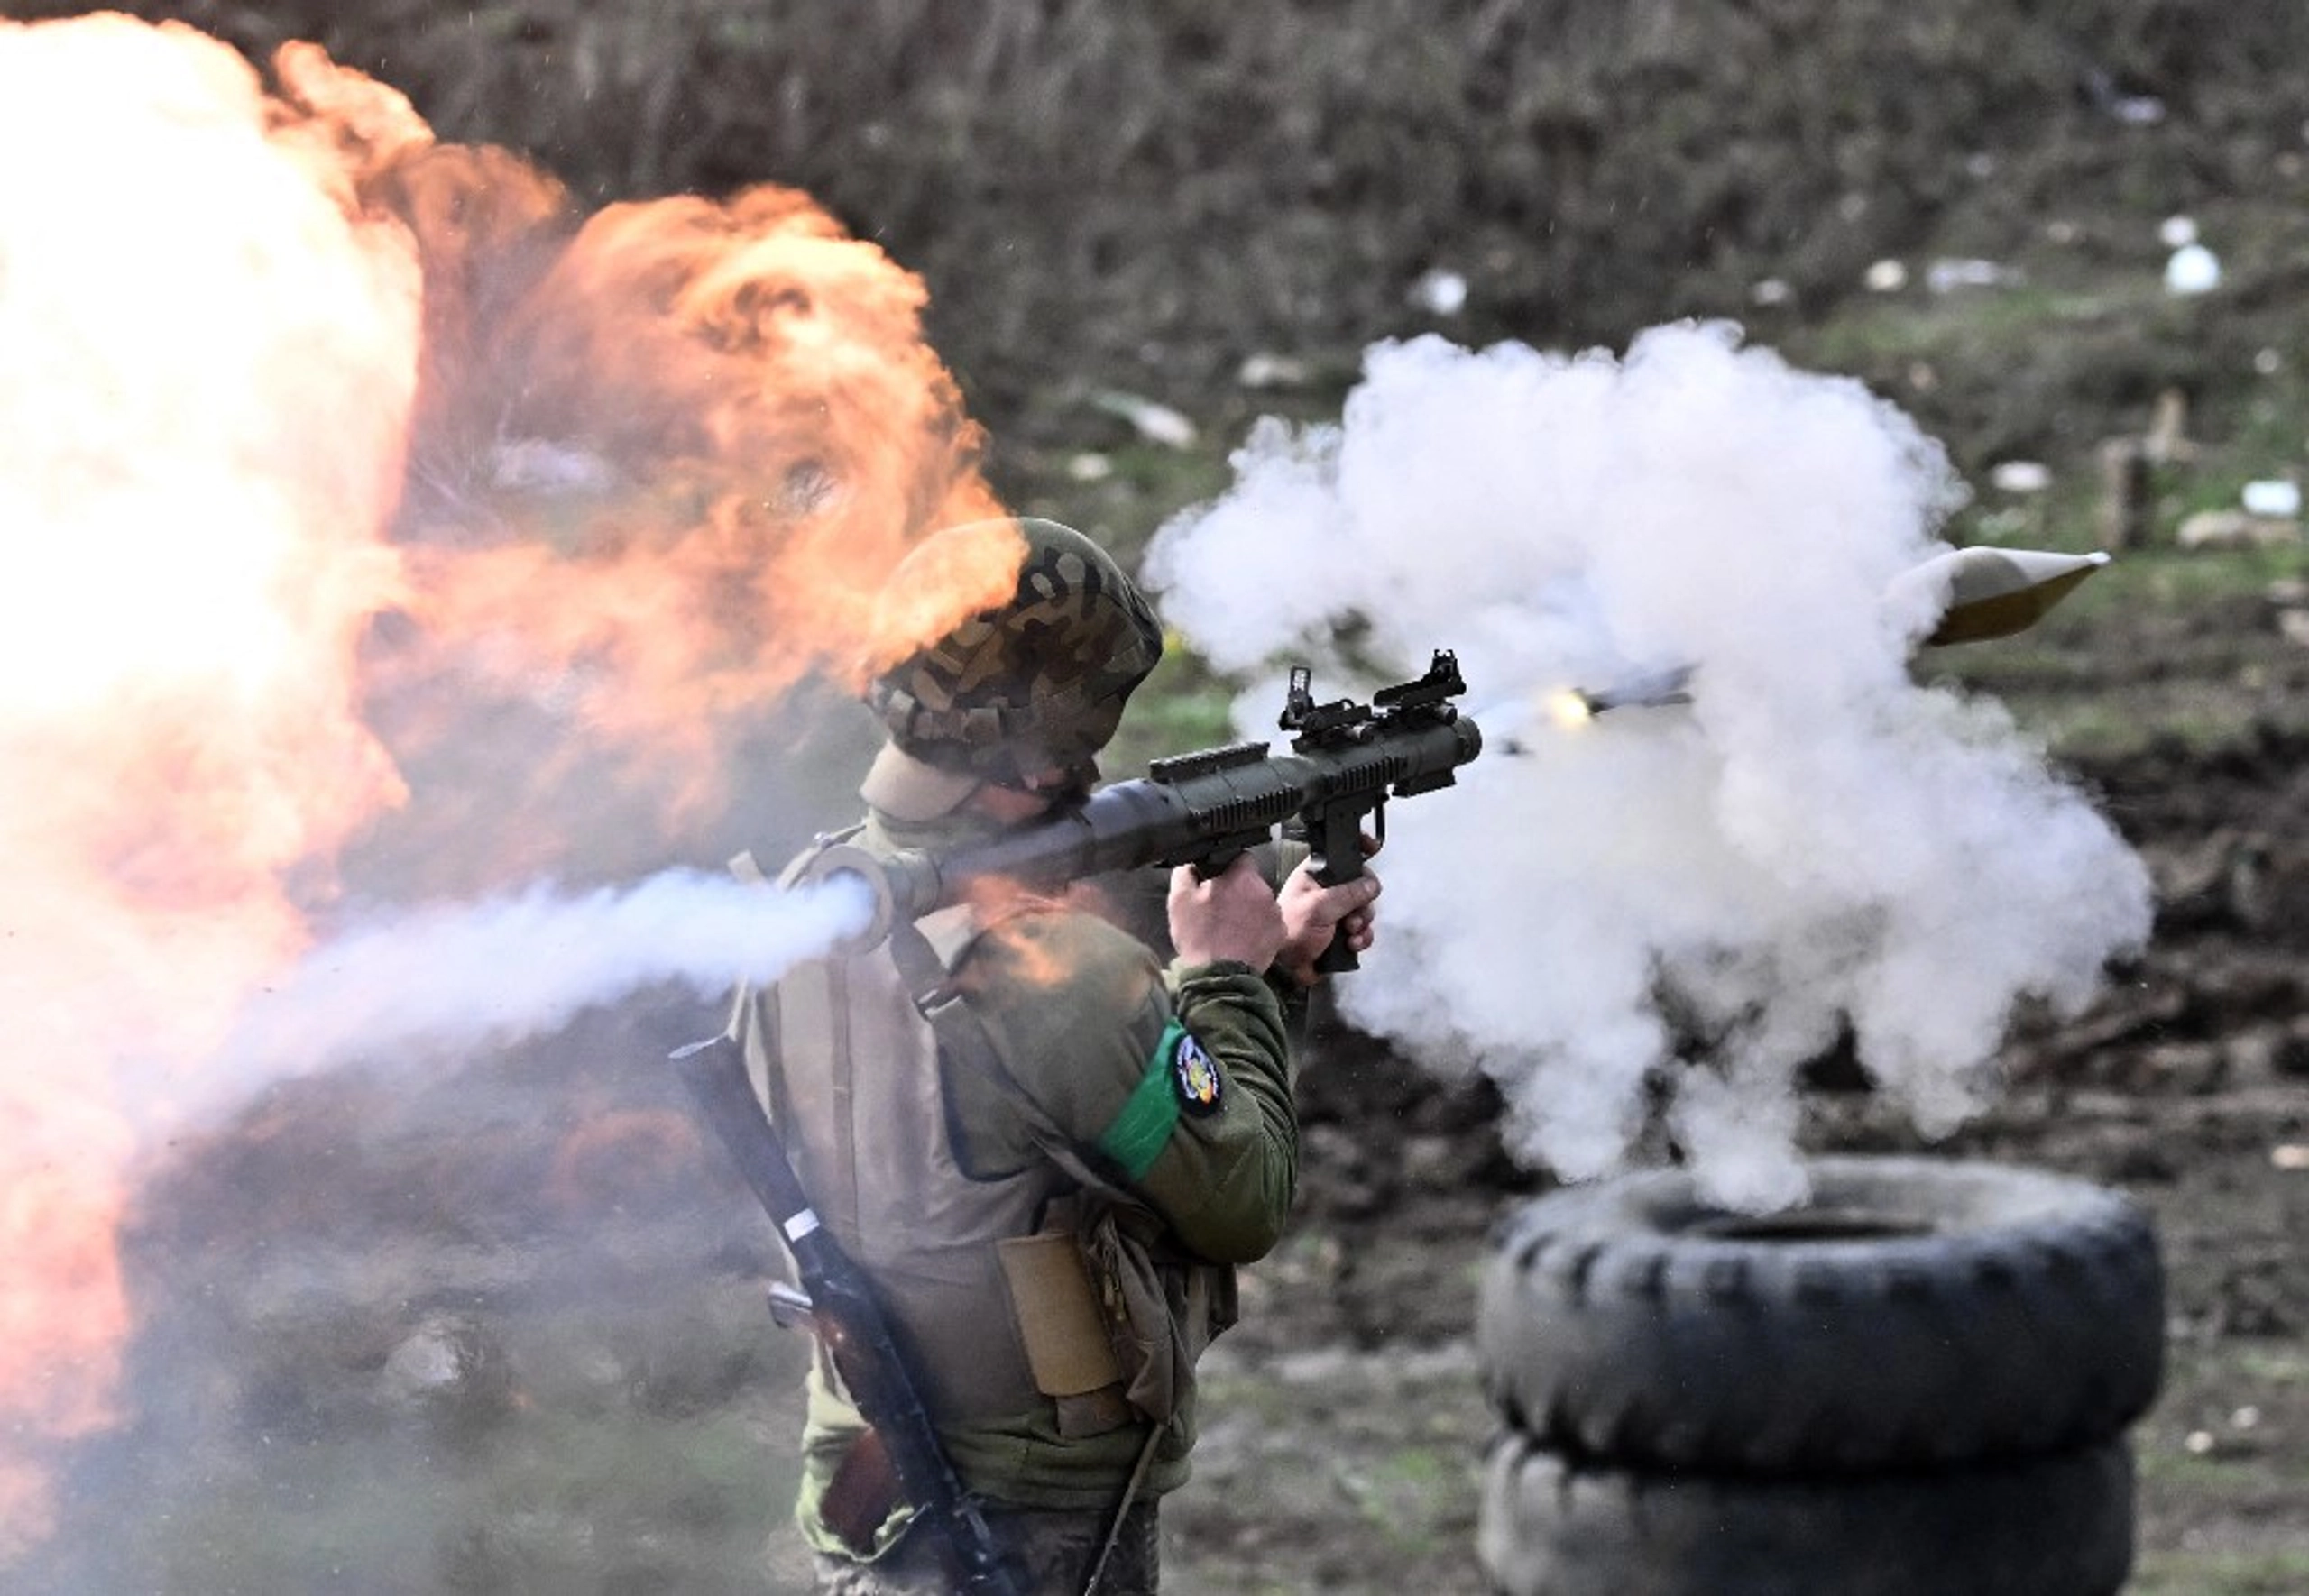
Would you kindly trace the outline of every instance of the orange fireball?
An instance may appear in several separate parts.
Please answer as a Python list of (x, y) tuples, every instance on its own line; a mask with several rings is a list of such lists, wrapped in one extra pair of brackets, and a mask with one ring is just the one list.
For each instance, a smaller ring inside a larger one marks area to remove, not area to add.
[(854, 683), (874, 589), (922, 530), (997, 512), (955, 384), (921, 335), (921, 282), (791, 189), (626, 204), (584, 217), (559, 184), (505, 151), (440, 145), (402, 96), (299, 43), (280, 51), (271, 80), (192, 29), (103, 16), (0, 28), (0, 137), (50, 157), (0, 168), (0, 762), (13, 780), (1, 816), (0, 982), (13, 1021), (0, 1107), (0, 1556), (32, 1543), (46, 1522), (43, 1450), (111, 1421), (133, 1305), (116, 1248), (138, 1155), (184, 1113), (253, 1088), (217, 1051), (243, 1001), (308, 949), (364, 847), (363, 896), (501, 885), (510, 876), (589, 862), (609, 793), (678, 852), (681, 825), (727, 789), (733, 747), (806, 674)]

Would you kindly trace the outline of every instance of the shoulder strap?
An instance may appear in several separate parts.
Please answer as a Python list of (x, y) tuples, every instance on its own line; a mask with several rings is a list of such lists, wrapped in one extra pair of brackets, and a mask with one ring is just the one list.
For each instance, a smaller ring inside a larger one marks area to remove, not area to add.
[[(730, 1030), (741, 1039), (747, 1050), (749, 1076), (771, 1118), (779, 1126), (794, 1123), (782, 1072), (773, 1064), (782, 1050), (786, 1018), (779, 981), (758, 986), (748, 980), (735, 989)], [(810, 863), (830, 847), (849, 840), (865, 829), (862, 822), (835, 831), (820, 834), (780, 871), (776, 884), (782, 888), (792, 886)], [(750, 849), (730, 858), (727, 867), (735, 878), (750, 885), (768, 885), (770, 879)], [(829, 964), (826, 979), (833, 997), (829, 1012), (842, 1008), (840, 995), (847, 975), (838, 960)], [(835, 1069), (848, 1068), (847, 1049), (835, 1049)]]
[(948, 959), (958, 957), (966, 942), (950, 949), (944, 959), (916, 922), (903, 921), (890, 932), (889, 946), (897, 968), (919, 1013), (932, 1028), (943, 1054), (996, 1086), (1019, 1112), (1035, 1145), (1054, 1165), (1083, 1187), (1118, 1201), (1136, 1201), (1109, 1175), (1099, 1171), (1071, 1138), (1015, 1077), (1000, 1057), (980, 1018), (970, 1009), (952, 980)]

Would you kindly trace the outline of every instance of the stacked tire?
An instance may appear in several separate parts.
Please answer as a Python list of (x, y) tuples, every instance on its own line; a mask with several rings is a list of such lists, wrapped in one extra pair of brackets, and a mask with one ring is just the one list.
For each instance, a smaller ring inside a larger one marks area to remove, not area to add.
[(1486, 1390), (1500, 1423), (1486, 1463), (1477, 1550), (1494, 1591), (1516, 1596), (2113, 1596), (2131, 1571), (2133, 1479), (2127, 1428), (2153, 1401), (2163, 1372), (2163, 1281), (2152, 1225), (2136, 1203), (2093, 1184), (2009, 1165), (1844, 1157), (1810, 1164), (1811, 1198), (1800, 1208), (1762, 1217), (1728, 1213), (1704, 1203), (1683, 1171), (1652, 1171), (1541, 1197), (1502, 1223), (1482, 1285), (1477, 1342)]

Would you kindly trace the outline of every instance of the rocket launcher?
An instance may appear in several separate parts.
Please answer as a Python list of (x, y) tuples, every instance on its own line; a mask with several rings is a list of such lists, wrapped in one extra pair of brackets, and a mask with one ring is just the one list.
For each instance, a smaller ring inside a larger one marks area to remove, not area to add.
[[(870, 924), (849, 949), (860, 952), (884, 940), (893, 926), (961, 900), (975, 883), (998, 879), (1044, 889), (1111, 871), (1190, 864), (1210, 875), (1283, 828), (1310, 843), (1315, 879), (1332, 886), (1362, 876), (1365, 821), (1384, 840), (1387, 799), (1412, 797), (1454, 785), (1457, 770), (1482, 751), (1480, 729), (1450, 702), (1467, 691), (1453, 652), (1438, 650), (1423, 676), (1377, 691), (1369, 702), (1314, 700), (1310, 671), (1294, 667), (1278, 728), (1292, 734), (1288, 751), (1274, 751), (1268, 742), (1248, 741), (1155, 761), (1146, 777), (1107, 785), (1079, 804), (987, 842), (947, 850), (915, 850), (880, 857), (842, 843), (817, 854), (801, 879), (819, 882), (846, 872), (867, 883), (873, 904)], [(1334, 942), (1316, 964), (1324, 972), (1355, 968), (1359, 960), (1342, 940)]]

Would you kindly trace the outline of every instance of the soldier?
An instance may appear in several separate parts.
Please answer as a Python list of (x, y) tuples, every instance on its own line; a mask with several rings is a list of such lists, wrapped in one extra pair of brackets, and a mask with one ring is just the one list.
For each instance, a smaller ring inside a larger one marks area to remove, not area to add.
[[(1313, 962), (1335, 935), (1369, 947), (1376, 877), (1321, 888), (1302, 867), (1275, 892), (1246, 855), (1208, 880), (1183, 867), (1168, 881), (1169, 961), (1074, 897), (985, 896), (902, 926), (872, 953), (817, 960), (740, 1001), (738, 1024), (755, 1078), (823, 1220), (872, 1278), (907, 1345), (949, 1454), (1035, 1592), (1153, 1593), (1157, 1582), (1156, 1500), (1185, 1480), (1195, 1434), (1194, 1361), (1235, 1316), (1233, 1266), (1262, 1257), (1278, 1239), (1293, 1194), (1298, 1133), (1285, 1013), (1317, 978)], [(1020, 520), (1025, 553), (1014, 595), (879, 674), (868, 694), (889, 737), (860, 787), (869, 812), (847, 841), (879, 851), (984, 840), (1087, 794), (1127, 697), (1157, 662), (1161, 630), (1134, 583), (1088, 538), (1052, 521)], [(825, 1591), (909, 1596), (946, 1591), (934, 1551), (909, 1536), (893, 1480), (821, 1350), (810, 1379), (799, 1521)], [(935, 535), (898, 568), (893, 596), (967, 540), (1009, 534), (1012, 523), (980, 523)]]

